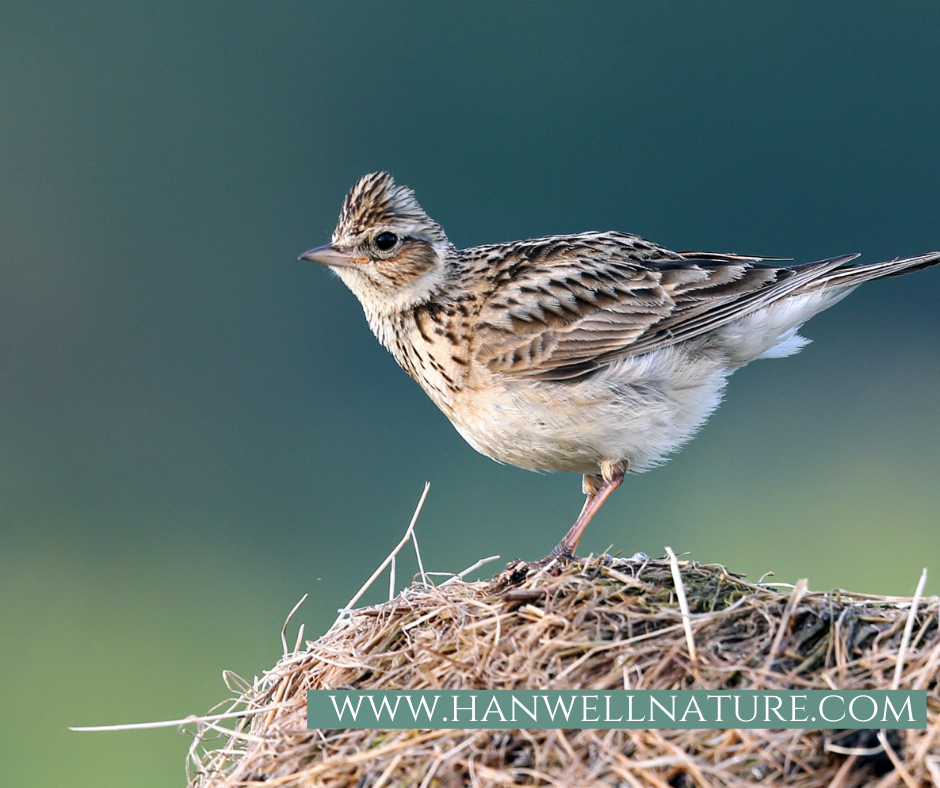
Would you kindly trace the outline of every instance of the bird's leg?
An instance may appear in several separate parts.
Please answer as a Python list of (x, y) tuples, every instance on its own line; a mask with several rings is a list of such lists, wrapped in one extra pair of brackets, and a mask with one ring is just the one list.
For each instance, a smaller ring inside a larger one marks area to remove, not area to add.
[(547, 558), (565, 560), (573, 558), (576, 547), (585, 529), (595, 514), (607, 498), (622, 482), (627, 468), (625, 463), (614, 464), (608, 463), (601, 463), (601, 477), (585, 474), (583, 488), (587, 496), (585, 503), (575, 523)]

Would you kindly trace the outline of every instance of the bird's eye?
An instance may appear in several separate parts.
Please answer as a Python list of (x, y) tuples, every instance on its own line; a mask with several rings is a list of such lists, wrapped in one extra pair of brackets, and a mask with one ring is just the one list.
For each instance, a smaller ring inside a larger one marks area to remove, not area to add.
[(375, 247), (381, 251), (387, 251), (394, 247), (398, 241), (398, 236), (394, 233), (386, 231), (380, 233), (375, 237), (374, 242)]

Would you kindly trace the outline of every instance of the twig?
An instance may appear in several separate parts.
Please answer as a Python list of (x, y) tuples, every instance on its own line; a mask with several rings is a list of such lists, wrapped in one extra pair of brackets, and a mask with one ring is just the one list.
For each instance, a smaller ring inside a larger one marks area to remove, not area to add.
[(905, 768), (897, 754), (890, 745), (888, 741), (884, 730), (879, 730), (877, 736), (897, 773), (909, 788), (918, 788), (917, 784), (910, 774)]
[(303, 640), (305, 625), (301, 624), (298, 630), (298, 633), (294, 649), (292, 653), (297, 654), (300, 650)]
[(898, 654), (895, 670), (891, 685), (892, 690), (898, 689), (900, 684), (905, 660), (915, 621), (917, 610), (927, 577), (927, 569), (924, 568), (915, 591), (915, 594), (910, 608)]
[(868, 757), (882, 753), (885, 748), (881, 745), (873, 747), (847, 747), (834, 744), (827, 740), (824, 744), (824, 751), (848, 756), (859, 757)]
[(225, 719), (244, 717), (291, 706), (291, 703), (274, 704), (253, 709), (247, 709), (225, 713), (200, 717), (193, 715), (183, 719), (165, 721), (99, 726), (69, 727), (69, 731), (80, 732), (94, 732), (154, 729), (172, 727), (194, 723), (205, 723)]
[(690, 659), (693, 664), (697, 662), (697, 654), (690, 622), (690, 613), (685, 590), (681, 575), (677, 557), (672, 548), (667, 546), (665, 549), (669, 558), (672, 575), (679, 601), (680, 610), (688, 648)]
[(940, 758), (932, 756), (928, 756), (925, 760), (927, 768), (930, 773), (935, 785), (940, 785)]
[(292, 617), (298, 609), (309, 596), (306, 592), (301, 599), (297, 602), (288, 615), (283, 625), (280, 633), (283, 651), (283, 656), (287, 657), (288, 654), (286, 636), (286, 631)]
[(367, 591), (378, 577), (412, 536), (416, 522), (427, 496), (430, 486), (430, 482), (426, 482), (423, 492), (407, 529), (401, 540), (389, 555), (373, 573), (354, 596), (340, 612), (330, 629), (336, 626), (349, 611), (354, 610), (354, 606)]
[(465, 576), (486, 564), (499, 559), (499, 554), (481, 559), (468, 568), (457, 574), (452, 576), (441, 584), (442, 587), (459, 580), (462, 580)]
[(847, 775), (852, 771), (855, 766), (858, 756), (853, 753), (843, 762), (836, 774), (826, 788), (840, 788), (844, 782)]
[(430, 585), (429, 581), (424, 569), (419, 548), (417, 537), (413, 534), (412, 540), (414, 547), (419, 568), (419, 571), (421, 575), (423, 584), (428, 588)]
[(765, 670), (770, 671), (772, 667), (788, 629), (790, 620), (797, 606), (806, 592), (808, 585), (808, 580), (805, 578), (799, 580), (795, 586), (787, 602), (771, 647), (764, 665)]

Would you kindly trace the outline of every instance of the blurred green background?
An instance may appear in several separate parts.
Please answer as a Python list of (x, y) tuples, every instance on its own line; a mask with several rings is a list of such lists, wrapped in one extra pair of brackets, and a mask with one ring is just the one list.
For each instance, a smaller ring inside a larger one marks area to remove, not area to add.
[[(296, 261), (298, 253), (328, 240), (346, 190), (362, 174), (383, 167), (409, 186), (459, 246), (597, 228), (637, 232), (667, 246), (815, 259), (855, 251), (871, 262), (940, 248), (940, 7), (935, 3), (506, 4), (230, 3), (173, 4), (4, 2), (0, 20), (0, 656), (7, 727), (0, 780), (9, 785), (134, 786), (181, 785), (187, 740), (172, 731), (70, 735), (65, 726), (171, 719), (205, 711), (224, 697), (223, 668), (251, 679), (278, 658), (281, 622), (302, 593), (311, 595), (290, 626), (318, 634), (400, 538), (427, 478), (433, 485), (417, 530), (427, 568), (456, 572), (486, 555), (535, 558), (549, 551), (581, 508), (580, 479), (501, 467), (472, 451), (370, 335), (354, 297), (325, 269)], [(816, 342), (795, 359), (757, 363), (734, 376), (725, 404), (698, 438), (669, 465), (626, 482), (589, 528), (581, 549), (663, 552), (663, 545), (750, 575), (891, 594), (911, 594), (923, 565), (933, 572), (927, 591), (940, 591), (940, 317), (940, 270), (867, 286), (805, 329)]]

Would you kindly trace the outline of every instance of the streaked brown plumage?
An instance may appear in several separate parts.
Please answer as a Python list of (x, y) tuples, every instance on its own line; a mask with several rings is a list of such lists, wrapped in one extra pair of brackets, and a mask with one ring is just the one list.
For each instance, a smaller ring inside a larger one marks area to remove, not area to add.
[(940, 252), (871, 265), (849, 266), (854, 254), (796, 266), (758, 257), (668, 250), (637, 236), (616, 232), (592, 232), (542, 238), (457, 250), (417, 203), (411, 190), (397, 185), (385, 171), (364, 176), (347, 194), (331, 244), (305, 253), (301, 258), (330, 265), (361, 301), (371, 329), (399, 363), (419, 383), (473, 447), (496, 460), (531, 469), (575, 471), (584, 474), (585, 505), (578, 519), (552, 555), (570, 557), (588, 521), (628, 471), (639, 472), (658, 464), (693, 435), (719, 403), (727, 376), (750, 360), (794, 354), (807, 342), (796, 332), (806, 320), (844, 297), (862, 282), (917, 270), (940, 262)]

